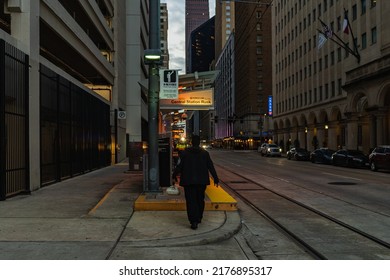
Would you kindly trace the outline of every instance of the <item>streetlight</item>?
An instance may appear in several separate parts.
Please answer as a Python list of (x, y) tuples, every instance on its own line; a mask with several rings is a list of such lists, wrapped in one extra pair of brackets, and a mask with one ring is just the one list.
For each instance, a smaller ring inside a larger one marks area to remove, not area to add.
[(160, 192), (159, 171), (158, 137), (158, 120), (159, 98), (159, 66), (161, 58), (160, 39), (160, 0), (155, 0), (150, 2), (149, 11), (150, 11), (149, 18), (149, 49), (144, 50), (144, 63), (149, 65), (148, 99), (148, 157), (147, 188), (148, 192)]
[(144, 51), (144, 63), (147, 65), (152, 65), (153, 63), (158, 64), (162, 63), (161, 62), (161, 50), (159, 49), (147, 49), (145, 50)]

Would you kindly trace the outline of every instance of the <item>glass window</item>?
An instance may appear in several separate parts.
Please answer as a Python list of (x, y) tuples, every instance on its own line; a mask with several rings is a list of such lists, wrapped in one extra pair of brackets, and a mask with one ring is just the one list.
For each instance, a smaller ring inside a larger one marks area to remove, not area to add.
[(340, 79), (342, 78), (338, 79), (338, 95), (341, 95), (342, 93), (342, 79)]
[(366, 0), (361, 0), (361, 13), (362, 15), (366, 13)]
[(362, 39), (361, 46), (362, 44), (362, 49), (365, 49), (367, 46), (367, 38), (366, 33), (363, 33), (362, 35)]
[(371, 29), (371, 43), (373, 44), (377, 43), (377, 31), (376, 27), (375, 27)]
[(356, 4), (352, 6), (352, 20), (356, 20), (357, 18), (357, 5)]

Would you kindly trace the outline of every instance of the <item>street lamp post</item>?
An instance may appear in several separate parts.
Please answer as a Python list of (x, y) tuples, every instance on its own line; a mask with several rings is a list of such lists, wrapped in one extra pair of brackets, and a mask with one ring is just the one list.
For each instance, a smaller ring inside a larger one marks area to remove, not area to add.
[(149, 39), (149, 50), (145, 50), (145, 63), (149, 65), (148, 99), (148, 165), (147, 192), (160, 192), (159, 173), (158, 137), (158, 120), (159, 98), (159, 66), (161, 58), (160, 37), (159, 25), (160, 25), (160, 0), (151, 0), (150, 3), (149, 26), (150, 30)]

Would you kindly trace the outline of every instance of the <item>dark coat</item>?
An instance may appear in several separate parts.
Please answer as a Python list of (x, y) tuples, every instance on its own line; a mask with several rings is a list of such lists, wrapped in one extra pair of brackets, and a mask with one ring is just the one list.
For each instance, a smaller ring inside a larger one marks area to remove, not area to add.
[(176, 167), (173, 174), (174, 179), (180, 173), (180, 185), (184, 186), (189, 185), (210, 185), (209, 170), (213, 178), (215, 183), (218, 184), (219, 180), (212, 161), (208, 152), (200, 147), (190, 147), (183, 151), (180, 156), (180, 162)]

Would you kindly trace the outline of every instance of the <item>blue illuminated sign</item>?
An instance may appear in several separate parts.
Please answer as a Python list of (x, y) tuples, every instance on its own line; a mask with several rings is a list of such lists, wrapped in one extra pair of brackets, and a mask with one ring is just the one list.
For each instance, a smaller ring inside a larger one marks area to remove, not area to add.
[(272, 96), (268, 96), (268, 116), (272, 116), (273, 114), (273, 100)]

